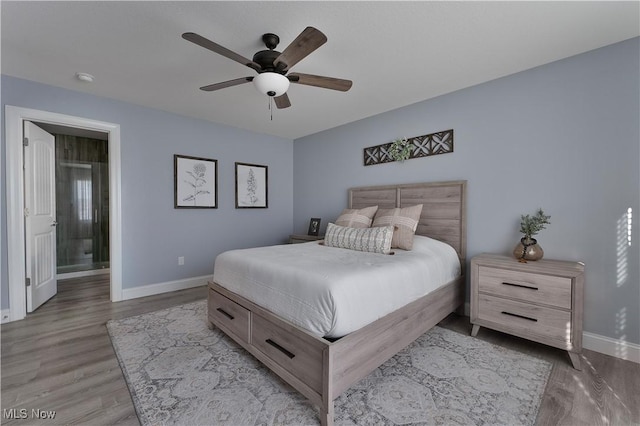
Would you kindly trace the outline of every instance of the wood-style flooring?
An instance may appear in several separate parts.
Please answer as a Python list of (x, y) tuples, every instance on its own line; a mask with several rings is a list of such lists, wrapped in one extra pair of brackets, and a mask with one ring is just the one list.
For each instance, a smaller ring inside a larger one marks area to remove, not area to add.
[[(2, 424), (34, 424), (139, 425), (127, 387), (113, 350), (105, 325), (108, 320), (128, 317), (202, 299), (207, 295), (205, 287), (191, 289), (115, 303), (109, 301), (108, 276), (95, 276), (60, 281), (58, 294), (26, 319), (1, 326), (1, 376)], [(543, 358), (554, 364), (537, 419), (538, 425), (640, 425), (640, 365), (587, 350), (582, 355), (583, 371), (572, 369), (566, 352), (482, 328), (477, 338)], [(468, 318), (452, 314), (439, 325), (466, 334), (471, 331)], [(31, 417), (32, 410), (55, 411), (55, 419), (38, 420)], [(19, 417), (27, 413), (27, 419), (8, 419), (11, 415)]]

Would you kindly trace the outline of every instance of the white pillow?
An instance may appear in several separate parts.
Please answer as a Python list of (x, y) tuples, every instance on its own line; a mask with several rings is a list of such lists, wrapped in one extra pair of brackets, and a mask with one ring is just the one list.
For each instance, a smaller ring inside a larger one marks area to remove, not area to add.
[(331, 247), (336, 247), (360, 251), (386, 254), (390, 253), (394, 227), (390, 226), (368, 228), (358, 228), (344, 227), (329, 223), (324, 238), (324, 245)]

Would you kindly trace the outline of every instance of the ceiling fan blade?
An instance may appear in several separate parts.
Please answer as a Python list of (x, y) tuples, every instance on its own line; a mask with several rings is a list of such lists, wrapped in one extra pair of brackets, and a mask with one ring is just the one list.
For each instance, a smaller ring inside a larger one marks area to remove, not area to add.
[(286, 92), (282, 95), (274, 98), (275, 102), (276, 105), (278, 109), (282, 109), (290, 107), (291, 105), (290, 101)]
[(182, 33), (182, 38), (193, 43), (226, 57), (230, 59), (253, 69), (257, 71), (261, 71), (261, 66), (253, 61), (222, 46), (195, 33), (190, 32)]
[(254, 77), (245, 77), (223, 82), (213, 84), (201, 87), (200, 86), (200, 90), (207, 91), (213, 91), (221, 89), (238, 85), (252, 81)]
[(329, 77), (306, 74), (298, 73), (292, 73), (287, 76), (292, 83), (300, 84), (318, 87), (346, 92), (351, 88), (353, 84), (351, 80), (347, 80)]
[(283, 71), (289, 69), (326, 42), (327, 38), (322, 32), (312, 27), (308, 27), (298, 35), (298, 37), (274, 60), (274, 66), (278, 69)]

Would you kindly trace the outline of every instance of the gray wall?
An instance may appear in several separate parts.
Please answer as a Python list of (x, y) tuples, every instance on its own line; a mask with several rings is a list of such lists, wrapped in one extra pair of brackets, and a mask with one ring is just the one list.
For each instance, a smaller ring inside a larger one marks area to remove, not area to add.
[[(4, 106), (9, 105), (47, 111), (115, 123), (121, 125), (123, 289), (205, 275), (213, 273), (213, 260), (218, 253), (232, 248), (276, 244), (286, 241), (292, 230), (293, 171), (292, 166), (293, 149), (291, 140), (250, 132), (226, 126), (45, 85), (2, 75), (2, 116), (4, 129)], [(174, 209), (173, 154), (218, 159), (218, 209)], [(269, 209), (235, 209), (235, 161), (268, 165), (269, 195)], [(3, 182), (0, 208), (2, 212), (1, 287), (2, 309), (9, 307), (8, 296), (6, 230), (6, 195)], [(2, 174), (5, 170), (6, 147), (2, 131)], [(177, 256), (185, 256), (185, 266), (178, 266)]]
[[(296, 140), (294, 144), (294, 232), (306, 232), (310, 217), (322, 217), (324, 228), (346, 205), (348, 188), (352, 186), (462, 179), (468, 180), (468, 259), (481, 252), (510, 253), (519, 238), (519, 217), (541, 206), (551, 217), (551, 225), (537, 236), (547, 258), (584, 261), (586, 265), (585, 331), (640, 344), (640, 256), (638, 247), (640, 207), (639, 64), (640, 39), (636, 38), (600, 49)], [(402, 136), (410, 137), (454, 128), (455, 153), (374, 166), (363, 167), (363, 148), (387, 142)], [(633, 209), (631, 245), (627, 243), (627, 210)]]

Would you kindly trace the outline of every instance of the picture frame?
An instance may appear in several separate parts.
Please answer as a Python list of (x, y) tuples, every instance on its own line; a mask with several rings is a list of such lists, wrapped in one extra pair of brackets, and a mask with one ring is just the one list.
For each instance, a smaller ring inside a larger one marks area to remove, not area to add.
[(251, 208), (268, 208), (268, 166), (238, 162), (235, 162), (235, 199), (236, 209)]
[(217, 160), (205, 158), (174, 154), (174, 208), (179, 209), (218, 208), (218, 194), (217, 187), (218, 179), (217, 172), (218, 174)]
[(320, 227), (321, 218), (311, 218), (310, 221), (308, 231), (308, 235), (311, 236), (318, 236)]

